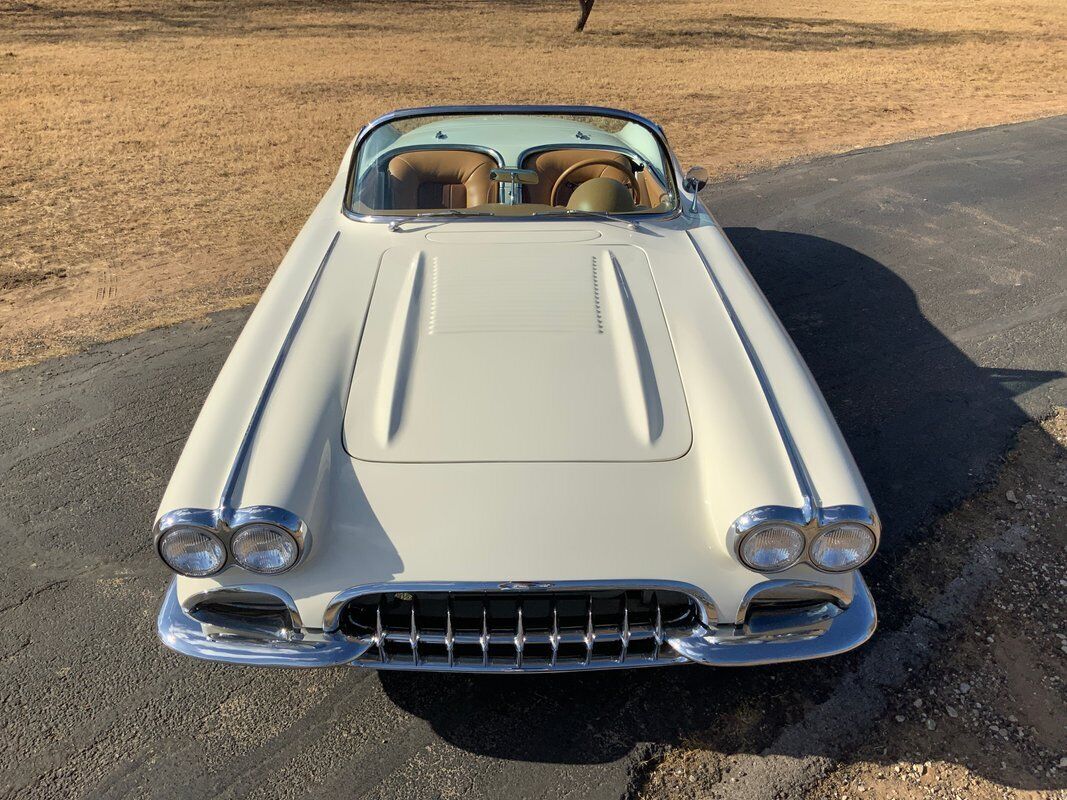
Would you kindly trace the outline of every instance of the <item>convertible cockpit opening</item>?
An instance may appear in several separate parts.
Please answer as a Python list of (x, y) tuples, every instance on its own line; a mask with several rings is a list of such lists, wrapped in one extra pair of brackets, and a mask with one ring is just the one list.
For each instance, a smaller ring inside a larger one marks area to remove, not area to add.
[(406, 217), (438, 212), (485, 217), (531, 217), (583, 212), (610, 214), (665, 214), (677, 209), (671, 165), (658, 132), (630, 117), (484, 113), (428, 116), (415, 114), (382, 123), (361, 135), (351, 168), (347, 210), (358, 217)]

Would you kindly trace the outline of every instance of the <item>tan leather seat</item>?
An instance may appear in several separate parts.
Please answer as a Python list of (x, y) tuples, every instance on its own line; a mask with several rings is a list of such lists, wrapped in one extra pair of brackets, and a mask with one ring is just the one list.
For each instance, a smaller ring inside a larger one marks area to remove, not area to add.
[(523, 165), (524, 168), (536, 170), (539, 176), (539, 183), (525, 186), (526, 201), (532, 203), (549, 204), (552, 187), (561, 174), (572, 165), (591, 158), (607, 158), (619, 164), (619, 168), (598, 164), (582, 168), (572, 173), (557, 194), (556, 201), (557, 205), (566, 205), (574, 189), (582, 183), (593, 178), (602, 177), (612, 178), (628, 186), (627, 178), (629, 174), (628, 161), (625, 156), (609, 151), (593, 149), (562, 149), (537, 153), (528, 157)]
[(387, 170), (388, 179), (389, 207), (393, 209), (435, 209), (466, 208), (497, 201), (497, 182), (490, 180), (490, 171), (498, 165), (491, 157), (482, 153), (468, 151), (431, 149), (403, 153), (390, 159)]
[[(525, 159), (524, 168), (537, 170), (540, 183), (524, 186), (527, 202), (549, 204), (552, 187), (563, 172), (572, 165), (591, 158), (605, 158), (619, 164), (619, 168), (603, 165), (591, 165), (572, 172), (557, 194), (556, 202), (557, 206), (567, 205), (572, 191), (585, 181), (600, 177), (611, 178), (627, 186), (630, 167), (629, 160), (622, 154), (607, 150), (591, 149), (559, 149), (534, 154)], [(646, 168), (635, 175), (639, 194), (639, 204), (648, 207), (656, 206), (664, 200), (666, 191)]]

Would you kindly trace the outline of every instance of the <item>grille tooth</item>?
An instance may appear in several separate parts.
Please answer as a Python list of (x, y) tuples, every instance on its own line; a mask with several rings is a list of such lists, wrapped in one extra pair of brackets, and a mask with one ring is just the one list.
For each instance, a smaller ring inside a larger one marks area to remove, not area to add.
[(409, 639), (412, 655), (413, 663), (417, 666), (419, 663), (419, 632), (416, 619), (416, 609), (417, 601), (413, 596), (411, 603), (410, 620), (410, 634)]
[(371, 592), (353, 597), (341, 613), (340, 632), (350, 639), (368, 644), (362, 662), (394, 669), (454, 669), (458, 671), (514, 671), (567, 670), (676, 663), (686, 660), (671, 644), (672, 640), (706, 633), (708, 620), (700, 601), (681, 591), (664, 587), (541, 589), (516, 591), (407, 588), (398, 585), (395, 590)]
[(384, 630), (382, 620), (382, 600), (380, 597), (376, 607), (376, 624), (374, 642), (378, 650), (379, 659), (382, 663), (386, 663), (387, 659)]
[(446, 602), (446, 624), (445, 641), (447, 653), (448, 664), (451, 668), (455, 662), (454, 649), (454, 635), (452, 619), (452, 599), (450, 595)]
[(654, 594), (653, 599), (655, 614), (654, 643), (653, 660), (658, 660), (664, 637), (664, 632), (662, 622), (662, 611), (658, 594)]
[(517, 607), (517, 614), (516, 631), (514, 641), (516, 652), (515, 663), (516, 667), (521, 667), (523, 663), (523, 659), (525, 642), (525, 635), (523, 625), (523, 609), (521, 601)]
[(585, 664), (589, 665), (592, 660), (595, 637), (595, 633), (593, 621), (593, 601), (591, 595), (588, 601), (588, 607), (586, 631), (584, 639), (586, 647)]
[(554, 598), (551, 603), (551, 609), (552, 627), (550, 635), (551, 653), (551, 666), (555, 667), (557, 664), (560, 638), (558, 612), (558, 603)]

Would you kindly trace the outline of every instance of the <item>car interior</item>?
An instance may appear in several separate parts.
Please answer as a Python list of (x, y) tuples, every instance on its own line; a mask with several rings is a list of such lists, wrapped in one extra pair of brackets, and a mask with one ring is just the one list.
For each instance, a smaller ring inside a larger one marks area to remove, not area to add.
[(361, 201), (367, 214), (388, 210), (403, 214), (415, 214), (425, 211), (456, 209), (487, 211), (497, 215), (517, 216), (556, 210), (574, 210), (607, 213), (645, 212), (670, 209), (670, 195), (651, 170), (623, 153), (608, 149), (547, 147), (527, 155), (519, 168), (536, 174), (512, 195), (493, 175), (498, 165), (492, 156), (476, 150), (436, 148), (415, 149), (385, 156), (378, 166), (379, 181), (364, 181)]

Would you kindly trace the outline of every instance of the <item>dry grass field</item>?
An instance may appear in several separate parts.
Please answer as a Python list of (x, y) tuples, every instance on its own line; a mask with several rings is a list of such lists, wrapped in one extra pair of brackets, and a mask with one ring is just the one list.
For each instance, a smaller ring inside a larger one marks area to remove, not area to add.
[(209, 0), (0, 0), (0, 369), (13, 367), (143, 329), (253, 301), (335, 170), (346, 144), (364, 120), (395, 107), (452, 102), (573, 102), (623, 106), (662, 122), (684, 162), (702, 162), (721, 176), (810, 156), (923, 135), (1067, 112), (1067, 4), (1062, 0), (822, 0), (816, 3), (793, 0), (600, 0), (584, 35), (571, 34), (576, 2), (511, 2), (460, 0), (366, 2)]

